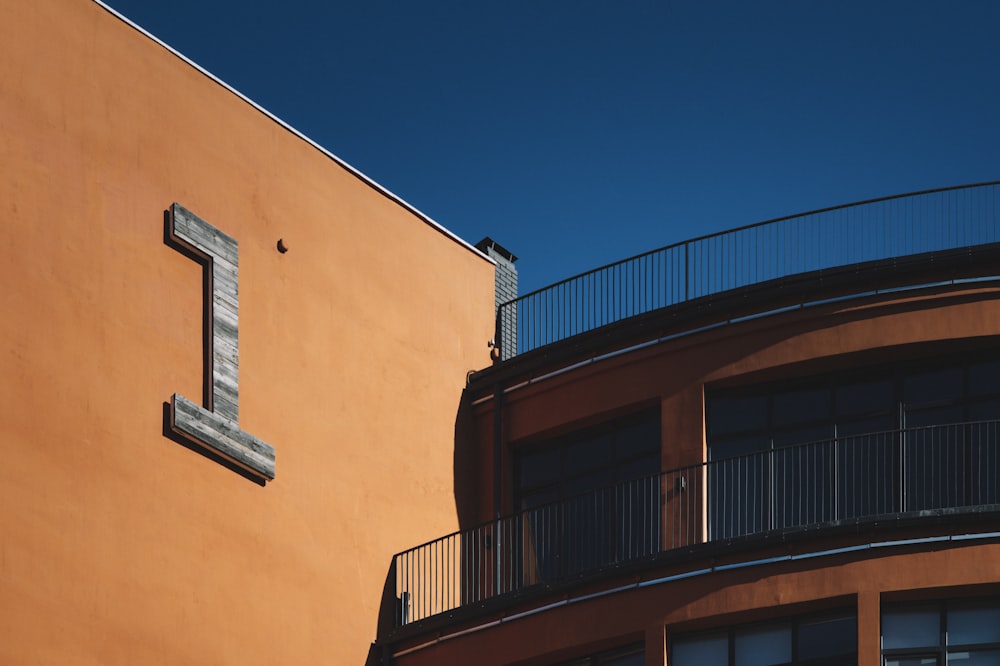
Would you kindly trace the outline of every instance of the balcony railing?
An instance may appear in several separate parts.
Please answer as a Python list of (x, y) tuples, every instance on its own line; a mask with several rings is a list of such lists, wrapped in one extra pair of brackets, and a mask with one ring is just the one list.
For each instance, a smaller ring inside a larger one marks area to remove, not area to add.
[(969, 508), (1000, 504), (1000, 421), (980, 421), (847, 436), (709, 462), (631, 481), (552, 504), (527, 509), (480, 526), (452, 534), (398, 554), (394, 559), (399, 626), (535, 587), (574, 579), (685, 548), (780, 530), (821, 527), (888, 517), (920, 516), (936, 510)]
[(500, 349), (503, 360), (610, 324), (681, 303), (764, 282), (825, 269), (946, 250), (990, 244), (1000, 240), (1000, 181), (881, 198), (767, 221), (674, 244), (584, 273), (502, 304), (497, 310), (496, 341), (516, 339), (516, 349)]

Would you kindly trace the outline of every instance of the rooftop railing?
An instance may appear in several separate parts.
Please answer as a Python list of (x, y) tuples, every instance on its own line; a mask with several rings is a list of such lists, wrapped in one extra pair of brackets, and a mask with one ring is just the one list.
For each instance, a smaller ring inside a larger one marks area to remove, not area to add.
[(662, 553), (781, 530), (822, 527), (887, 517), (923, 517), (943, 510), (968, 509), (1000, 504), (1000, 421), (983, 421), (902, 429), (841, 437), (709, 462), (627, 482), (554, 503), (528, 509), (424, 544), (394, 556), (397, 627), (493, 599), (647, 560), (652, 562)]
[(944, 250), (989, 244), (1000, 240), (1000, 181), (874, 199), (763, 222), (674, 244), (592, 270), (514, 299), (497, 307), (496, 341), (516, 339), (516, 349), (500, 349), (500, 358), (504, 359), (626, 319), (693, 300), (760, 283), (825, 269)]

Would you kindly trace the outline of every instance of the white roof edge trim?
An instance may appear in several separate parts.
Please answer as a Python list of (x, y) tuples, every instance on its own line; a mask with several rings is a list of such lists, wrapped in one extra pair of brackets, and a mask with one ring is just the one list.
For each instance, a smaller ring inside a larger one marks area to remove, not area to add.
[(490, 263), (496, 265), (495, 261), (477, 248), (424, 213), (337, 156), (277, 116), (154, 35), (100, 0), (91, 0), (96, 4), (126, 24), (168, 51), (266, 116), (334, 161), (373, 188), (412, 213), (443, 234)]

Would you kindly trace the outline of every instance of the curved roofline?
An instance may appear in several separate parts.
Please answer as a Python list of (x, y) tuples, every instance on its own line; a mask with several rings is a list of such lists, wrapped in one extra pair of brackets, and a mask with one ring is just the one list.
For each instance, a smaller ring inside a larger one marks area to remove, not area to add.
[(91, 0), (95, 4), (154, 42), (239, 98), (293, 134), (324, 154), (363, 182), (415, 215), (427, 224), (491, 264), (497, 263), (473, 245), (445, 227), (423, 212), (369, 177), (256, 102), (148, 31), (100, 0)]

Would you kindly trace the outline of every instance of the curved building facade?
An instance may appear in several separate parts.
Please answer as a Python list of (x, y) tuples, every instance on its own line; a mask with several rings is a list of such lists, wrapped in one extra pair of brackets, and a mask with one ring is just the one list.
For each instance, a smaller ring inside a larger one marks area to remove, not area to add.
[(999, 187), (987, 184), (871, 201), (747, 227), (650, 253), (567, 281), (500, 307), (498, 329), (506, 307), (516, 314), (520, 348), (471, 379), (466, 391), (467, 430), (456, 444), (456, 473), (466, 480), (464, 530), (396, 555), (396, 614), (379, 639), (391, 663), (642, 664), (985, 664), (1000, 659), (1000, 522), (1000, 282), (996, 282)]

